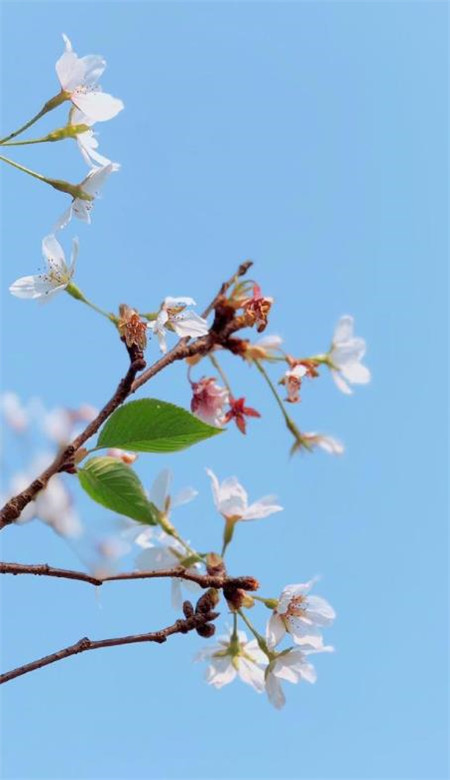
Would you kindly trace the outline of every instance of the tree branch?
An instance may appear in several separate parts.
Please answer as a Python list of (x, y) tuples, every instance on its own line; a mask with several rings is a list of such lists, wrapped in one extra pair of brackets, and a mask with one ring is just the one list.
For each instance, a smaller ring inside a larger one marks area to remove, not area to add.
[(177, 620), (174, 624), (159, 631), (100, 640), (91, 640), (86, 636), (74, 644), (49, 655), (0, 675), (0, 684), (5, 683), (15, 678), (63, 659), (86, 651), (116, 646), (145, 642), (154, 642), (160, 644), (164, 643), (169, 636), (179, 633), (187, 633), (209, 623), (219, 616), (216, 612), (209, 611), (205, 613), (196, 613), (189, 617)]
[(178, 578), (194, 582), (204, 588), (229, 589), (242, 589), (248, 591), (255, 591), (259, 586), (258, 580), (248, 576), (236, 577), (230, 577), (223, 575), (202, 574), (186, 569), (182, 566), (159, 570), (126, 572), (108, 576), (101, 578), (97, 578), (87, 573), (78, 571), (62, 569), (43, 564), (30, 564), (8, 563), (0, 563), (0, 574), (10, 574), (14, 575), (27, 574), (67, 579), (85, 582), (96, 586), (100, 586), (107, 582), (144, 579), (163, 578)]
[[(82, 433), (58, 454), (54, 461), (25, 490), (8, 500), (0, 511), (0, 530), (17, 520), (23, 510), (34, 498), (38, 492), (45, 488), (52, 476), (61, 472), (74, 472), (74, 457), (77, 451), (92, 435), (96, 433), (108, 417), (133, 393), (150, 379), (173, 362), (195, 355), (204, 355), (220, 344), (224, 345), (232, 333), (252, 323), (245, 316), (237, 317), (217, 317), (217, 311), (213, 326), (208, 334), (188, 344), (189, 338), (182, 339), (164, 356), (136, 378), (137, 373), (145, 368), (146, 364), (141, 352), (132, 348), (128, 350), (130, 355), (130, 366), (125, 376), (120, 382), (114, 394), (101, 410), (95, 419), (89, 423)], [(235, 274), (227, 281), (223, 283), (219, 291), (202, 315), (207, 316), (212, 310), (217, 308), (222, 297), (237, 278), (245, 274), (252, 265), (250, 260), (239, 266)]]

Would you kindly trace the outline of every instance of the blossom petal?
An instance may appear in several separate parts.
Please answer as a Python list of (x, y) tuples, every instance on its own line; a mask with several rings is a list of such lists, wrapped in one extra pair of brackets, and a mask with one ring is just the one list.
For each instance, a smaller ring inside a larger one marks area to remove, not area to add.
[(92, 122), (102, 121), (106, 121), (114, 117), (125, 107), (121, 100), (101, 91), (95, 90), (89, 92), (85, 92), (81, 90), (77, 90), (71, 94), (72, 101)]
[(332, 369), (331, 373), (334, 381), (339, 390), (345, 394), (353, 394), (353, 390), (349, 386), (340, 374), (336, 371)]
[(276, 709), (280, 709), (284, 707), (286, 700), (285, 696), (280, 683), (273, 673), (268, 673), (266, 680), (266, 691), (270, 702)]
[(343, 342), (347, 341), (353, 337), (354, 323), (354, 318), (350, 315), (343, 315), (338, 322), (335, 329), (333, 339), (333, 343)]
[(209, 327), (207, 321), (194, 312), (188, 311), (190, 312), (184, 312), (170, 319), (170, 321), (177, 335), (181, 337), (191, 337), (195, 338), (205, 335), (209, 332)]
[(9, 287), (9, 291), (16, 297), (26, 299), (35, 299), (44, 297), (48, 298), (58, 292), (64, 290), (66, 285), (59, 285), (55, 287), (50, 280), (40, 275), (20, 277)]
[(150, 490), (149, 499), (153, 502), (160, 512), (164, 512), (166, 500), (169, 495), (170, 487), (173, 476), (172, 472), (168, 469), (163, 469), (157, 476), (154, 481)]
[(267, 642), (270, 647), (275, 647), (282, 639), (286, 632), (286, 628), (284, 623), (282, 619), (279, 615), (274, 612), (269, 619), (267, 625), (266, 632), (266, 636)]
[(54, 269), (67, 274), (68, 269), (66, 264), (64, 251), (53, 233), (43, 238), (42, 243), (42, 253), (48, 264)]
[(252, 686), (257, 692), (262, 693), (265, 688), (264, 670), (251, 661), (243, 656), (238, 656), (238, 673), (241, 680), (246, 683)]
[(251, 520), (264, 518), (276, 512), (282, 511), (283, 507), (275, 503), (277, 497), (270, 495), (260, 499), (249, 506), (245, 511), (242, 520)]
[(237, 673), (235, 668), (232, 663), (230, 655), (222, 658), (214, 658), (212, 664), (206, 669), (206, 679), (208, 683), (219, 689), (225, 685), (231, 683), (235, 678)]

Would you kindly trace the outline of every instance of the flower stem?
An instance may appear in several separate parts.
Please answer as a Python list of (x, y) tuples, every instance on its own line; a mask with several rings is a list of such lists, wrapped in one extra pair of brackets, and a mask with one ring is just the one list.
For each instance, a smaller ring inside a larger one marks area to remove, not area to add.
[(210, 353), (209, 358), (216, 371), (217, 371), (230, 395), (231, 398), (233, 395), (230, 384), (226, 375), (215, 356)]
[(82, 302), (98, 313), (105, 317), (109, 320), (116, 325), (118, 320), (112, 313), (109, 313), (99, 307), (88, 299), (86, 297), (82, 291), (71, 281), (66, 288), (66, 292), (74, 298)]
[(305, 447), (309, 448), (308, 444), (293, 421), (288, 414), (282, 401), (273, 383), (262, 364), (257, 358), (253, 361), (257, 368), (264, 378), (276, 400), (284, 418), (287, 427), (294, 437), (299, 447)]
[(31, 119), (17, 130), (0, 140), (0, 145), (4, 145), (9, 141), (25, 131), (47, 113), (68, 99), (68, 94), (62, 91), (45, 103), (41, 110)]
[(269, 649), (267, 645), (266, 641), (262, 635), (258, 632), (242, 610), (238, 610), (238, 613), (253, 635), (257, 641), (260, 648), (265, 654), (268, 657), (269, 661), (273, 659), (274, 655)]
[(50, 181), (44, 176), (6, 157), (0, 155), (0, 160), (12, 166), (25, 173), (46, 183), (50, 183)]

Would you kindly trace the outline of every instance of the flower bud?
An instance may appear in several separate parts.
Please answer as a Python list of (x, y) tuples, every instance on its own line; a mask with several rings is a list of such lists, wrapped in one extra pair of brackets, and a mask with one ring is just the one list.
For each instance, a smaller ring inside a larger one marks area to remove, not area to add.
[(220, 555), (216, 553), (212, 552), (207, 554), (206, 559), (206, 565), (207, 573), (212, 576), (226, 576), (226, 570), (224, 562)]

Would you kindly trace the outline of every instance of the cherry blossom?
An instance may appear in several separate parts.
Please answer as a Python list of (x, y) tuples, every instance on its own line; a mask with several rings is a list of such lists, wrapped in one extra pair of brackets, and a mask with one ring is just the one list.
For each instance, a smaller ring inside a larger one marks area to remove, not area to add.
[(216, 508), (226, 521), (246, 521), (264, 518), (276, 512), (282, 511), (283, 507), (276, 503), (276, 497), (272, 495), (268, 495), (249, 505), (247, 492), (239, 482), (236, 477), (229, 477), (220, 483), (214, 473), (211, 469), (205, 469), (211, 480), (213, 497)]
[(333, 338), (332, 346), (328, 354), (328, 362), (331, 368), (334, 381), (339, 389), (345, 394), (349, 394), (353, 392), (348, 384), (366, 384), (370, 381), (371, 375), (369, 369), (361, 363), (366, 351), (366, 340), (354, 336), (354, 320), (352, 316), (344, 315), (340, 319), (336, 327)]
[(290, 649), (286, 652), (280, 654), (270, 663), (265, 672), (265, 682), (266, 690), (269, 700), (275, 708), (280, 709), (284, 706), (286, 699), (281, 685), (281, 681), (287, 681), (295, 684), (303, 680), (313, 684), (317, 678), (314, 666), (308, 662), (307, 657), (310, 653), (327, 651), (329, 652), (334, 649), (330, 647), (322, 647), (318, 650), (312, 646), (305, 646), (301, 650), (297, 649)]
[(315, 581), (312, 580), (303, 584), (288, 585), (283, 590), (276, 606), (267, 624), (266, 638), (269, 646), (274, 647), (280, 642), (286, 632), (291, 635), (295, 643), (300, 645), (308, 644), (318, 649), (323, 649), (323, 644), (320, 628), (331, 625), (335, 617), (335, 612), (328, 602), (320, 596), (308, 595)]
[(21, 277), (12, 284), (9, 289), (14, 296), (26, 299), (39, 299), (48, 300), (57, 293), (65, 290), (70, 283), (74, 274), (78, 249), (78, 240), (74, 237), (70, 265), (66, 264), (64, 251), (53, 233), (43, 238), (42, 245), (42, 252), (47, 266), (45, 273), (37, 275)]
[(205, 422), (216, 427), (221, 427), (224, 423), (225, 414), (224, 407), (229, 401), (229, 393), (227, 389), (218, 385), (214, 377), (204, 377), (197, 382), (191, 382), (191, 386), (193, 394), (191, 402), (191, 411), (199, 418)]
[(166, 297), (155, 320), (148, 323), (148, 326), (158, 338), (160, 349), (164, 354), (167, 350), (166, 334), (167, 330), (175, 332), (180, 338), (189, 337), (195, 338), (208, 334), (209, 327), (205, 319), (201, 317), (194, 312), (187, 309), (186, 307), (196, 305), (195, 299), (188, 297)]
[(203, 649), (195, 657), (195, 661), (209, 661), (206, 673), (206, 681), (218, 689), (232, 682), (238, 677), (245, 683), (249, 685), (259, 693), (263, 692), (265, 687), (263, 666), (267, 665), (267, 657), (260, 649), (255, 639), (248, 641), (246, 633), (238, 630), (234, 635), (230, 630), (228, 634), (218, 637), (218, 643)]
[[(136, 559), (136, 565), (141, 570), (153, 569), (158, 570), (178, 566), (189, 554), (188, 550), (178, 539), (162, 530), (148, 527), (143, 530), (142, 524), (135, 522), (127, 522), (128, 530), (122, 535), (126, 538), (131, 539), (143, 550)], [(170, 496), (170, 487), (172, 480), (172, 471), (165, 469), (157, 476), (153, 483), (148, 497), (161, 514), (161, 524), (171, 529), (170, 514), (172, 509), (190, 502), (197, 495), (197, 491), (191, 488), (184, 489), (172, 500)], [(171, 597), (173, 608), (180, 609), (182, 602), (181, 584), (192, 590), (197, 592), (199, 588), (196, 583), (191, 583), (175, 578), (171, 578)], [(197, 566), (192, 566), (191, 571), (197, 571)]]
[[(160, 570), (179, 566), (181, 561), (187, 558), (188, 553), (183, 544), (171, 535), (150, 527), (136, 537), (136, 544), (143, 549), (135, 561), (137, 569), (142, 571), (153, 570)], [(200, 591), (200, 586), (195, 583), (172, 577), (171, 582), (171, 601), (173, 608), (179, 610), (182, 605), (182, 585), (192, 591), (196, 592)], [(193, 565), (186, 570), (198, 573), (198, 565)]]
[(70, 125), (75, 126), (85, 125), (89, 128), (81, 132), (77, 133), (75, 137), (78, 147), (87, 165), (91, 167), (103, 167), (111, 163), (111, 160), (100, 154), (97, 150), (99, 145), (95, 133), (91, 128), (94, 121), (82, 113), (80, 110), (73, 107), (70, 112), (69, 119)]
[(99, 55), (90, 55), (80, 58), (73, 50), (71, 42), (64, 33), (63, 38), (65, 45), (65, 51), (58, 60), (55, 67), (62, 91), (72, 102), (89, 120), (89, 124), (98, 121), (106, 121), (117, 115), (124, 107), (122, 101), (102, 91), (97, 82), (106, 68), (106, 61)]
[(104, 183), (111, 173), (119, 170), (121, 166), (117, 163), (110, 163), (102, 167), (93, 167), (79, 186), (81, 190), (88, 198), (75, 197), (69, 207), (63, 214), (57, 222), (54, 228), (55, 232), (67, 226), (73, 216), (90, 225), (91, 219), (90, 213), (92, 209), (94, 201), (99, 195), (100, 190)]

